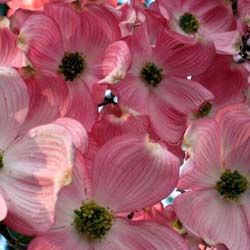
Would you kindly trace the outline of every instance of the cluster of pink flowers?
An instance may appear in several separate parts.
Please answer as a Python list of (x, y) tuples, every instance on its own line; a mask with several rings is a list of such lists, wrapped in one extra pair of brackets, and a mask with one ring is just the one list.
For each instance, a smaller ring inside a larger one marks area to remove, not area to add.
[[(16, 232), (34, 237), (28, 246), (29, 250), (243, 250), (250, 250), (250, 80), (250, 0), (158, 0), (148, 5), (136, 0), (120, 5), (112, 0), (10, 0), (0, 1), (10, 6), (8, 16), (0, 19), (0, 221)], [(180, 194), (171, 205), (163, 207), (162, 200), (170, 195), (176, 188)]]

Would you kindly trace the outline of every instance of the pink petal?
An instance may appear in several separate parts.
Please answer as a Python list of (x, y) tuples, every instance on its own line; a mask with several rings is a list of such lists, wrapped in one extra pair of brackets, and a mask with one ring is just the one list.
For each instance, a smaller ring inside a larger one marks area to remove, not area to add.
[[(68, 186), (63, 188), (59, 194), (56, 206), (55, 215), (55, 224), (46, 232), (42, 234), (48, 236), (57, 232), (62, 231), (69, 230), (73, 229), (73, 223), (75, 216), (74, 210), (79, 209), (88, 196), (88, 194), (91, 190), (90, 184), (90, 180), (88, 177), (88, 173), (85, 164), (84, 159), (78, 150), (77, 152), (74, 166), (72, 172), (72, 177), (73, 181)], [(74, 233), (77, 237), (75, 229), (74, 229)]]
[(2, 221), (7, 215), (7, 210), (8, 210), (6, 202), (4, 198), (0, 192), (0, 221)]
[[(184, 5), (186, 9), (187, 7), (191, 12), (196, 13), (200, 16), (201, 16), (210, 11), (222, 6), (225, 7), (224, 3), (218, 2), (217, 0), (210, 0), (208, 5), (205, 1), (197, 1), (191, 0), (193, 1), (184, 1)], [(231, 7), (228, 3), (227, 10), (231, 10)], [(231, 11), (230, 14), (232, 15)]]
[(211, 244), (223, 243), (231, 250), (249, 250), (250, 241), (248, 236), (249, 228), (247, 225), (246, 220), (240, 208), (237, 203), (230, 202), (220, 197), (216, 190), (210, 189), (211, 190), (194, 191), (188, 192), (181, 195), (176, 198), (175, 201), (176, 215), (183, 224), (183, 226), (192, 232), (197, 234)]
[(28, 52), (28, 57), (36, 69), (43, 70), (56, 73), (58, 69), (58, 65), (60, 64), (62, 58), (65, 51), (64, 50), (61, 32), (58, 26), (55, 21), (51, 18), (47, 16), (40, 14), (36, 14), (29, 17), (20, 30), (19, 41), (23, 49)]
[(175, 232), (169, 228), (153, 222), (136, 222), (125, 220), (121, 218), (117, 218), (114, 223), (110, 231), (107, 235), (103, 241), (94, 243), (95, 246), (94, 249), (103, 250), (117, 249), (122, 250), (154, 249), (161, 250), (159, 249), (176, 250), (189, 250), (186, 241), (179, 235)]
[(108, 113), (104, 115), (103, 116), (99, 121), (95, 123), (92, 129), (92, 133), (97, 142), (101, 145), (105, 144), (108, 140), (110, 140), (115, 137), (121, 135), (128, 133), (143, 134), (147, 133), (149, 129), (148, 129), (150, 125), (148, 117), (144, 115), (140, 115), (135, 113), (131, 110), (127, 109), (126, 107), (122, 108), (122, 114), (119, 116), (114, 113)]
[(57, 194), (61, 188), (71, 182), (71, 170), (73, 163), (74, 152), (71, 138), (67, 131), (62, 126), (52, 124), (33, 128), (23, 137), (16, 140), (4, 153), (4, 167), (1, 172), (5, 178), (1, 182), (1, 186), (11, 202), (8, 202), (9, 211), (21, 220), (28, 224), (28, 228), (21, 224), (17, 228), (19, 232), (26, 231), (37, 232), (46, 230), (50, 227), (54, 220), (55, 204), (57, 198)]
[(220, 124), (222, 129), (222, 141), (223, 157), (225, 160), (225, 164), (226, 168), (238, 170), (247, 176), (249, 175), (250, 171), (249, 162), (250, 164), (250, 157), (249, 153), (250, 145), (250, 129), (249, 124), (250, 126), (249, 105), (237, 105), (229, 106), (221, 110), (216, 118)]
[(148, 108), (150, 97), (150, 88), (148, 88), (142, 80), (136, 75), (128, 73), (124, 79), (116, 85), (116, 87), (120, 95), (119, 99), (120, 103), (133, 109), (143, 114), (148, 114)]
[(164, 17), (165, 18), (169, 20), (174, 13), (179, 10), (182, 9), (182, 0), (170, 1), (172, 0), (167, 0), (163, 1), (160, 1), (160, 6), (159, 8), (161, 12)]
[(215, 49), (213, 43), (208, 41), (201, 41), (197, 42), (188, 38), (186, 38), (176, 33), (164, 30), (161, 34), (153, 51), (153, 55), (163, 62), (166, 69), (165, 71), (166, 75), (177, 76), (183, 76), (194, 75), (202, 73), (211, 63), (215, 55)]
[(77, 234), (76, 236), (77, 232), (73, 227), (68, 230), (60, 230), (60, 231), (45, 235), (36, 237), (34, 240), (32, 240), (28, 247), (28, 250), (48, 250), (46, 249), (53, 250), (79, 250), (77, 249), (91, 250), (93, 249), (91, 245), (79, 234), (79, 237)]
[(127, 35), (132, 35), (134, 32), (135, 26), (137, 19), (136, 10), (127, 4), (125, 5), (124, 3), (121, 16), (119, 21), (119, 25), (121, 32), (121, 36), (124, 37), (129, 36)]
[(53, 229), (57, 229), (58, 222), (61, 226), (63, 222), (65, 226), (72, 225), (70, 221), (74, 215), (73, 210), (75, 209), (79, 209), (82, 204), (85, 200), (89, 199), (89, 195), (91, 191), (91, 183), (89, 177), (89, 172), (87, 168), (86, 169), (85, 157), (77, 150), (75, 159), (74, 166), (72, 170), (72, 182), (68, 186), (63, 188), (59, 195), (56, 210), (57, 210), (56, 215), (56, 224)]
[(245, 100), (243, 91), (246, 89), (247, 85), (248, 73), (240, 66), (238, 66), (232, 62), (232, 56), (217, 55), (215, 59), (208, 69), (202, 74), (198, 76), (194, 76), (192, 79), (198, 82), (214, 94), (213, 107), (213, 111), (217, 111), (221, 108), (228, 105), (232, 104), (241, 103)]
[(107, 47), (105, 54), (105, 57), (102, 65), (103, 69), (103, 73), (106, 77), (102, 80), (103, 82), (112, 83), (116, 83), (120, 81), (120, 80), (124, 78), (131, 64), (131, 57), (129, 47), (128, 47), (126, 42), (122, 41), (116, 41)]
[(25, 122), (22, 126), (22, 130), (26, 130), (40, 125), (47, 124), (53, 121), (61, 116), (60, 112), (61, 107), (63, 104), (68, 94), (68, 90), (66, 84), (60, 79), (51, 74), (45, 73), (47, 74), (40, 74), (37, 72), (33, 75), (29, 76), (26, 80), (28, 72), (24, 72), (28, 69), (24, 67), (21, 71), (26, 81), (26, 86), (27, 86), (30, 98), (29, 109)]
[(185, 190), (186, 189), (198, 189), (206, 187), (214, 187), (216, 183), (220, 177), (222, 172), (222, 163), (220, 159), (220, 149), (221, 145), (220, 142), (221, 136), (220, 129), (218, 123), (211, 119), (199, 119), (192, 124), (186, 131), (183, 143), (185, 147), (184, 149), (190, 154), (190, 158), (184, 163), (184, 167), (181, 173), (181, 177), (178, 184), (178, 188)]
[(107, 84), (103, 83), (104, 84), (95, 83), (94, 85), (93, 83), (92, 89), (92, 93), (95, 103), (99, 104), (103, 102), (105, 97), (106, 90), (110, 89), (109, 86), (111, 85)]
[(213, 94), (201, 85), (198, 83), (191, 80), (183, 79), (175, 77), (168, 77), (159, 87), (155, 89), (156, 97), (161, 99), (165, 101), (175, 109), (182, 113), (188, 114), (192, 112), (195, 112), (199, 110), (202, 104), (213, 99)]
[[(86, 166), (90, 173), (92, 174), (92, 171), (95, 157), (97, 153), (100, 148), (99, 144), (97, 143), (93, 137), (93, 135), (89, 133), (88, 135), (89, 137), (88, 151), (84, 154), (84, 158), (85, 160)], [(92, 175), (89, 177), (92, 178)]]
[(249, 25), (250, 19), (250, 0), (238, 0), (237, 10), (240, 17), (242, 21), (246, 23), (248, 25)]
[[(69, 50), (82, 51), (86, 57), (87, 63), (94, 60), (104, 53), (107, 47), (112, 41), (112, 35), (104, 29), (106, 28), (106, 23), (102, 21), (102, 19), (94, 14), (88, 11), (83, 11), (80, 15), (81, 26), (79, 27), (77, 32), (71, 37), (72, 40), (71, 47), (68, 48)], [(93, 22), (95, 24), (93, 27)]]
[(239, 51), (237, 44), (241, 43), (241, 36), (239, 31), (237, 30), (233, 30), (235, 31), (229, 31), (216, 33), (212, 34), (211, 38), (210, 39), (214, 42), (216, 49), (217, 53), (224, 54), (236, 55)]
[(14, 34), (19, 34), (20, 30), (24, 23), (34, 12), (29, 10), (17, 9), (14, 14), (10, 16), (10, 25), (12, 32), (16, 33)]
[[(60, 28), (61, 32), (62, 35), (64, 39), (64, 43), (72, 43), (71, 39), (72, 35), (76, 33), (81, 25), (79, 16), (72, 8), (68, 8), (65, 6), (61, 6), (57, 3), (48, 3), (50, 4), (46, 4), (44, 10), (45, 14), (51, 17), (56, 21)], [(67, 45), (64, 46), (67, 47)]]
[[(143, 15), (145, 15), (147, 27), (148, 27), (150, 39), (150, 44), (155, 45), (158, 39), (158, 38), (166, 27), (166, 23), (164, 19), (160, 13), (158, 8), (159, 8), (156, 4), (156, 2), (154, 2), (155, 4), (155, 9), (154, 11), (153, 6), (151, 3), (149, 7), (150, 9), (150, 11), (145, 9), (145, 11), (143, 11)], [(142, 11), (141, 9), (140, 11)], [(140, 12), (139, 13), (140, 15)]]
[(243, 192), (239, 198), (239, 203), (244, 214), (247, 220), (248, 226), (250, 229), (250, 191), (248, 188), (244, 193)]
[[(204, 33), (212, 38), (213, 34), (216, 33), (227, 31), (229, 31), (232, 26), (233, 20), (233, 13), (231, 7), (221, 3), (217, 1), (217, 6), (215, 5), (214, 7), (200, 15), (200, 22), (202, 23), (201, 28), (200, 27), (202, 33)], [(205, 10), (206, 4), (205, 2), (199, 6)]]
[(48, 234), (54, 233), (58, 231), (58, 229), (64, 230), (68, 228), (68, 229), (72, 227), (75, 216), (74, 210), (80, 208), (84, 201), (88, 198), (88, 194), (91, 190), (90, 181), (88, 174), (88, 170), (87, 170), (83, 156), (77, 151), (73, 169), (72, 170), (72, 182), (68, 186), (63, 188), (59, 194), (56, 206), (55, 215), (55, 223), (52, 228), (48, 232)]
[(155, 96), (153, 100), (149, 104), (149, 114), (151, 123), (154, 130), (156, 134), (168, 143), (176, 144), (181, 143), (185, 130), (187, 126), (187, 117), (185, 114), (181, 113), (175, 109), (170, 105), (166, 104), (167, 103), (156, 96)]
[(64, 118), (60, 118), (55, 121), (55, 124), (61, 125), (69, 132), (70, 132), (74, 145), (81, 153), (85, 153), (88, 149), (88, 136), (87, 132), (83, 126), (82, 125), (82, 124), (75, 120), (66, 117)]
[[(13, 65), (13, 62), (18, 52), (17, 41), (17, 37), (9, 30), (6, 28), (2, 28), (4, 29), (0, 29), (0, 48), (1, 46), (0, 55), (0, 65), (3, 66), (19, 66), (17, 65)], [(18, 65), (21, 66), (23, 65)]]
[(90, 130), (97, 119), (98, 111), (97, 104), (94, 103), (93, 97), (85, 83), (80, 78), (73, 83), (67, 83), (67, 85), (69, 93), (68, 99), (65, 100), (64, 106), (62, 109), (62, 116), (66, 116), (77, 120), (83, 124), (87, 131), (91, 131)]
[(177, 158), (158, 143), (150, 142), (147, 136), (138, 136), (127, 134), (126, 135), (117, 137), (107, 142), (98, 152), (94, 162), (93, 171), (93, 198), (102, 204), (109, 207), (116, 212), (128, 212), (153, 205), (171, 192), (175, 186), (178, 178), (179, 163)]
[(135, 61), (140, 61), (143, 59), (147, 59), (151, 57), (152, 53), (152, 47), (150, 43), (150, 38), (148, 33), (147, 26), (144, 24), (139, 25), (141, 26), (136, 27), (135, 31), (134, 31), (133, 35), (126, 37), (126, 39), (125, 39), (128, 44), (130, 49), (134, 65), (135, 63)]
[[(66, 250), (70, 249), (74, 250), (79, 249), (89, 249), (89, 244), (75, 229), (73, 221), (75, 217), (74, 210), (79, 209), (83, 202), (87, 197), (88, 182), (84, 160), (80, 153), (77, 152), (75, 164), (73, 170), (73, 179), (72, 183), (68, 186), (62, 189), (59, 196), (56, 208), (55, 223), (52, 228), (48, 231), (42, 234), (31, 242), (28, 249), (43, 249)], [(63, 238), (63, 244), (61, 243)]]
[[(88, 9), (91, 10), (91, 13), (95, 13), (95, 14), (99, 19), (101, 16), (102, 20), (102, 21), (105, 26), (104, 30), (105, 28), (106, 33), (108, 33), (112, 40), (113, 41), (119, 40), (121, 37), (121, 33), (120, 29), (118, 25), (118, 14), (114, 12), (117, 11), (113, 8), (109, 8), (111, 7), (107, 4), (100, 4), (90, 3), (92, 4), (88, 4)], [(105, 20), (105, 24), (104, 23)]]
[(25, 119), (28, 109), (29, 99), (27, 90), (24, 82), (15, 70), (10, 68), (4, 67), (0, 67), (0, 105), (1, 109), (0, 116), (0, 129), (1, 133), (0, 140), (0, 149), (4, 150), (8, 147), (12, 140), (16, 137), (21, 125)]

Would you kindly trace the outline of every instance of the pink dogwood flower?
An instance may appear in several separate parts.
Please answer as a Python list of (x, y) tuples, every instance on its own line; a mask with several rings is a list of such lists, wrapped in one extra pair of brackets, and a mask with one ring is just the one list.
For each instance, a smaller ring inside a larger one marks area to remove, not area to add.
[(214, 120), (207, 118), (202, 119), (193, 124), (187, 131), (184, 140), (185, 147), (190, 153), (190, 157), (185, 164), (177, 187), (184, 190), (189, 190), (175, 199), (175, 209), (177, 216), (187, 230), (202, 238), (210, 245), (223, 244), (230, 250), (248, 250), (250, 245), (249, 231), (250, 227), (250, 206), (249, 199), (250, 191), (249, 186), (250, 160), (249, 156), (250, 136), (249, 124), (250, 126), (249, 106), (241, 104), (242, 105), (229, 106), (220, 111)]
[[(31, 62), (33, 67), (41, 74), (51, 73), (63, 80), (68, 89), (68, 97), (65, 101), (65, 105), (62, 109), (62, 115), (71, 117), (78, 120), (89, 130), (97, 118), (97, 105), (93, 102), (93, 98), (91, 94), (93, 84), (103, 78), (101, 64), (104, 56), (105, 50), (113, 38), (109, 33), (105, 33), (104, 25), (98, 17), (86, 11), (80, 14), (71, 9), (63, 6), (52, 5), (46, 7), (45, 12), (49, 15), (41, 14), (33, 15), (25, 22), (20, 31), (19, 40), (22, 41), (23, 49), (27, 50), (27, 57)], [(86, 114), (88, 114), (88, 118), (86, 121)], [(72, 21), (68, 22), (69, 18)]]
[(119, 215), (122, 213), (128, 213), (137, 209), (150, 206), (169, 194), (175, 185), (178, 178), (178, 172), (179, 168), (177, 158), (157, 143), (151, 142), (146, 136), (124, 135), (110, 140), (99, 149), (95, 157), (92, 169), (87, 170), (82, 156), (78, 154), (75, 165), (73, 169), (73, 181), (71, 185), (63, 189), (57, 204), (56, 213), (56, 223), (50, 230), (37, 236), (29, 245), (29, 250), (37, 250), (41, 249), (46, 250), (52, 249), (57, 250), (99, 249), (106, 250), (117, 249), (122, 250), (153, 249), (162, 250), (167, 249), (169, 250), (188, 249), (184, 240), (176, 233), (169, 228), (151, 221), (132, 221)]
[[(120, 95), (120, 103), (141, 113), (149, 116), (153, 128), (158, 136), (169, 143), (176, 143), (180, 142), (184, 133), (186, 126), (187, 117), (190, 112), (198, 112), (202, 105), (207, 101), (212, 99), (213, 95), (207, 90), (196, 82), (186, 79), (187, 75), (194, 75), (199, 74), (205, 70), (212, 61), (214, 50), (208, 43), (206, 48), (202, 45), (197, 47), (197, 43), (186, 43), (177, 35), (165, 30), (159, 36), (155, 45), (150, 44), (149, 35), (145, 25), (140, 25), (132, 36), (127, 37), (127, 41), (132, 57), (132, 64), (124, 78), (115, 85)], [(128, 65), (131, 62), (127, 60)], [(210, 55), (207, 51), (211, 51)]]
[(227, 53), (227, 49), (228, 45), (232, 43), (232, 41), (238, 37), (238, 32), (235, 28), (234, 20), (232, 11), (231, 6), (227, 5), (222, 1), (212, 0), (208, 2), (205, 0), (178, 0), (174, 1), (168, 0), (159, 1), (159, 8), (162, 14), (168, 22), (169, 29), (189, 38), (201, 42), (205, 40), (214, 42), (217, 52), (222, 53)]

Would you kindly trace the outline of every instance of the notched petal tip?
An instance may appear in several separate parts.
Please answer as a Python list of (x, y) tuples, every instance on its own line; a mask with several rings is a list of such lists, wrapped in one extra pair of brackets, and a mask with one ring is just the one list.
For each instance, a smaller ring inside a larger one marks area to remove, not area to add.
[(147, 135), (145, 141), (147, 149), (152, 153), (161, 153), (159, 152), (163, 150), (162, 146), (158, 143), (154, 141), (151, 139), (150, 139), (149, 135)]

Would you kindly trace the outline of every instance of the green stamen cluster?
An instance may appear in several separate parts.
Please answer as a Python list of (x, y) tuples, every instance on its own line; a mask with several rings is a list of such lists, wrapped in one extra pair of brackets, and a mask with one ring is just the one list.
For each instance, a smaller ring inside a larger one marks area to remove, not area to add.
[(192, 33), (197, 32), (197, 31), (199, 28), (199, 23), (196, 17), (192, 14), (188, 12), (186, 12), (180, 17), (179, 22), (179, 24), (183, 31), (185, 31), (187, 33)]
[(247, 188), (248, 184), (247, 179), (243, 176), (236, 170), (232, 172), (231, 170), (226, 170), (221, 176), (219, 181), (217, 181), (216, 185), (216, 189), (219, 193), (220, 195), (229, 200), (233, 200), (236, 201), (239, 197)]
[(184, 229), (182, 224), (180, 220), (176, 218), (177, 219), (173, 220), (171, 224), (173, 229), (178, 232), (178, 233), (182, 235), (186, 234), (186, 230)]
[(76, 227), (79, 232), (84, 234), (89, 240), (93, 240), (102, 239), (110, 229), (112, 225), (113, 216), (107, 209), (96, 204), (95, 201), (88, 201), (90, 202), (85, 202), (80, 208), (80, 210), (75, 210), (74, 212), (76, 215), (74, 222)]
[(3, 154), (4, 153), (0, 152), (0, 169), (4, 167), (3, 158)]
[(208, 102), (206, 103), (200, 107), (199, 111), (196, 113), (196, 115), (199, 119), (199, 117), (203, 117), (207, 116), (209, 112), (210, 112), (212, 108), (212, 104)]
[(72, 81), (82, 73), (86, 67), (86, 64), (84, 58), (77, 52), (73, 53), (67, 52), (65, 52), (64, 56), (61, 60), (61, 64), (58, 67), (58, 73), (64, 75), (64, 79), (67, 81)]
[(183, 227), (182, 223), (178, 220), (180, 219), (176, 219), (172, 221), (172, 227), (177, 230), (181, 230)]
[(157, 87), (159, 83), (160, 83), (163, 78), (163, 74), (162, 73), (163, 69), (162, 68), (158, 68), (154, 63), (150, 62), (146, 62), (140, 72), (141, 79), (146, 82), (146, 83), (155, 87)]

